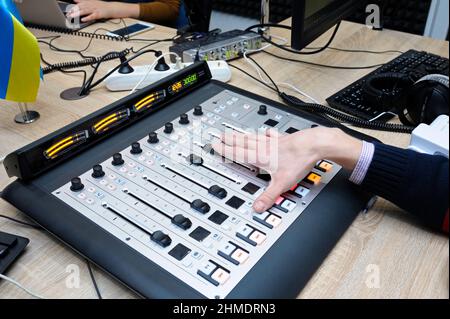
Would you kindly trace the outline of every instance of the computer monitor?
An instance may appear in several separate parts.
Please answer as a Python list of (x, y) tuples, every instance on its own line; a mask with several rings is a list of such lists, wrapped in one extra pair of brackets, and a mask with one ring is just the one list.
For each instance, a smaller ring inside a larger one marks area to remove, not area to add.
[(331, 28), (333, 26), (353, 13), (357, 8), (358, 0), (295, 0), (292, 5), (293, 9), (292, 24), (292, 34), (291, 45), (293, 49), (300, 50), (304, 49), (309, 44)]

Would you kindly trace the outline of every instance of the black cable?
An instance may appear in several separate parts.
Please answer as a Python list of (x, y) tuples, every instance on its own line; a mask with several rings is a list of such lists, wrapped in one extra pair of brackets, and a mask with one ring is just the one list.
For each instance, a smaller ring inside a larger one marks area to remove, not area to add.
[(313, 103), (306, 103), (298, 98), (287, 94), (283, 92), (281, 92), (275, 82), (261, 66), (253, 58), (249, 57), (264, 73), (274, 85), (276, 89), (270, 88), (273, 90), (277, 91), (279, 96), (286, 104), (296, 108), (299, 108), (304, 111), (324, 117), (328, 117), (332, 122), (337, 123), (336, 120), (358, 127), (368, 129), (401, 133), (411, 134), (415, 127), (410, 127), (399, 124), (393, 124), (374, 121), (372, 122), (360, 119), (350, 115), (345, 114), (324, 105)]
[[(105, 55), (103, 56), (81, 60), (64, 62), (52, 64), (46, 62), (42, 59), (45, 64), (48, 66), (42, 69), (44, 75), (47, 74), (58, 71), (66, 70), (83, 67), (93, 65), (99, 62)], [(117, 53), (113, 52), (107, 53), (104, 61), (107, 61), (115, 59), (124, 57), (130, 53), (130, 49), (126, 49)]]
[[(86, 82), (87, 76), (87, 72), (84, 70), (67, 70), (61, 69), (58, 71), (67, 74), (78, 73), (82, 73), (83, 75), (83, 82), (82, 86), (84, 86)], [(43, 57), (42, 53), (40, 54), (42, 62), (48, 66), (52, 65), (48, 63)]]
[(271, 23), (267, 23), (263, 24), (259, 24), (253, 25), (244, 30), (248, 32), (256, 28), (262, 28), (267, 27), (280, 28), (290, 30), (292, 30), (292, 27), (290, 26), (283, 25)]
[(287, 61), (292, 62), (301, 63), (309, 65), (318, 67), (335, 69), (346, 70), (358, 70), (371, 69), (381, 67), (385, 65), (386, 64), (380, 64), (368, 66), (339, 66), (327, 65), (306, 61), (300, 60), (284, 57), (279, 56), (273, 53), (264, 50), (260, 52), (262, 52), (267, 54), (273, 57)]
[[(404, 54), (405, 52), (397, 50), (393, 50), (377, 51), (361, 49), (347, 49), (332, 47), (331, 46), (327, 48), (330, 50), (346, 52), (355, 53), (374, 54), (380, 55), (387, 54)], [(308, 47), (304, 49), (315, 50), (320, 48), (314, 47)]]
[(86, 262), (88, 269), (90, 277), (95, 289), (96, 293), (98, 297), (98, 299), (103, 299), (102, 295), (100, 291), (92, 269), (91, 264), (89, 260), (86, 260)]
[(134, 60), (144, 54), (149, 53), (153, 53), (158, 54), (162, 52), (151, 49), (148, 49), (143, 51), (124, 61), (117, 66), (111, 70), (105, 75), (94, 83), (92, 85), (92, 82), (102, 61), (99, 62), (96, 67), (92, 75), (89, 80), (88, 79), (89, 84), (83, 86), (81, 91), (80, 92), (81, 95), (84, 95), (104, 81), (107, 78), (117, 70), (123, 66)]
[(43, 230), (43, 229), (40, 225), (27, 223), (28, 222), (21, 221), (17, 219), (4, 215), (0, 214), (0, 218), (3, 218), (18, 224), (29, 227), (34, 229)]
[[(303, 52), (305, 51), (300, 51), (288, 48), (273, 41), (267, 37), (263, 35), (261, 31), (260, 35), (266, 42), (271, 44), (280, 49), (288, 52), (303, 55), (312, 55), (320, 53), (327, 49), (331, 44), (334, 40), (341, 25), (341, 22), (338, 22), (330, 38), (326, 44), (321, 48), (317, 50)], [(273, 26), (270, 24), (261, 24), (263, 25), (259, 25), (260, 26)], [(277, 27), (291, 29), (290, 27), (283, 26), (279, 26)], [(258, 26), (258, 25), (251, 27), (249, 28), (254, 28)]]
[(270, 89), (274, 91), (275, 92), (277, 92), (275, 88), (272, 87), (266, 83), (257, 78), (246, 71), (230, 63), (229, 62), (229, 66), (238, 70), (251, 78), (256, 81)]
[(270, 80), (274, 87), (276, 91), (280, 96), (281, 92), (278, 86), (268, 73), (266, 72), (264, 68), (262, 68), (260, 64), (253, 58), (249, 56), (247, 58), (249, 59), (259, 67), (263, 72), (269, 80)]

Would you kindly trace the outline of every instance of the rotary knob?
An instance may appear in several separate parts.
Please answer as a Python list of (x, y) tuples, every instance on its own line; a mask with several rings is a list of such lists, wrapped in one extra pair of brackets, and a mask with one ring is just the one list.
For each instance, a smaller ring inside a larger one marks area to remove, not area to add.
[(267, 106), (265, 105), (260, 105), (258, 112), (259, 115), (266, 115), (268, 114), (267, 110)]
[(173, 129), (173, 124), (171, 123), (166, 123), (165, 126), (164, 133), (169, 134), (171, 134), (172, 133), (174, 128)]
[(134, 155), (137, 155), (142, 153), (143, 151), (140, 145), (140, 143), (136, 142), (131, 145), (131, 149), (130, 153)]
[(120, 166), (124, 164), (124, 161), (121, 154), (119, 153), (117, 153), (113, 155), (113, 159), (112, 164), (114, 166)]
[(148, 143), (153, 144), (155, 144), (159, 142), (158, 135), (156, 132), (153, 132), (149, 133)]
[(70, 186), (71, 191), (76, 192), (78, 192), (84, 189), (84, 186), (80, 178), (78, 177), (76, 177), (71, 180), (71, 188)]
[(203, 115), (203, 111), (201, 106), (196, 106), (194, 109), (194, 115), (197, 116), (201, 116)]
[(190, 123), (189, 118), (187, 114), (182, 114), (180, 117), (179, 123), (182, 125), (186, 125)]
[(105, 173), (101, 165), (96, 165), (93, 167), (93, 171), (92, 176), (94, 178), (101, 178), (105, 176)]

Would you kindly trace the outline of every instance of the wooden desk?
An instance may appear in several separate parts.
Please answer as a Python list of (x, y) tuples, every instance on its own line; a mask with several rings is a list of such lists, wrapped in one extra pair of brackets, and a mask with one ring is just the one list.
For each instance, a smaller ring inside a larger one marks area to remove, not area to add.
[[(405, 213), (381, 199), (370, 213), (364, 216), (359, 216), (302, 292), (299, 298), (449, 298), (449, 243), (448, 238), (435, 234), (412, 222)], [(85, 261), (49, 234), (17, 225), (0, 218), (0, 230), (31, 238), (31, 242), (26, 252), (7, 274), (34, 291), (51, 298), (97, 298), (88, 273)], [(81, 75), (54, 73), (45, 77), (37, 102), (33, 107), (41, 113), (42, 118), (30, 126), (21, 126), (14, 123), (13, 118), (19, 109), (13, 104), (0, 100), (0, 154), (5, 155), (106, 105), (126, 95), (126, 93), (110, 93), (102, 85), (94, 90), (88, 98), (71, 102), (60, 100), (59, 95), (63, 89), (81, 85)], [(327, 69), (276, 60), (265, 54), (255, 56), (277, 82), (288, 82), (300, 88), (321, 101), (369, 72), (369, 70), (353, 71)], [(333, 45), (342, 48), (382, 50), (392, 49), (405, 51), (409, 49), (424, 50), (448, 57), (449, 43), (391, 31), (376, 32), (358, 24), (344, 23)], [(378, 55), (340, 52), (328, 50), (318, 55), (299, 58), (320, 63), (340, 65), (369, 65), (386, 62), (395, 57), (395, 53)], [(133, 293), (103, 272), (96, 269), (96, 275), (100, 289), (105, 298), (136, 298)], [(133, 46), (138, 49), (146, 43), (116, 43), (96, 39), (86, 53), (97, 56), (112, 50), (120, 50)], [(234, 69), (232, 84), (271, 98), (278, 99), (273, 93)], [(408, 146), (409, 137), (405, 135), (362, 130), (385, 142), (402, 147)], [(52, 51), (45, 45), (40, 45), (44, 56), (50, 63), (80, 59), (76, 54), (63, 54)], [(25, 293), (2, 280), (0, 284), (0, 298), (29, 298)], [(55, 45), (64, 48), (83, 48), (89, 39), (67, 36), (55, 41)], [(158, 39), (171, 37), (175, 34), (174, 30), (162, 27), (139, 36)], [(0, 213), (26, 221), (26, 216), (4, 202), (0, 200)], [(80, 276), (79, 288), (67, 288), (66, 281), (76, 265)], [(151, 55), (144, 55), (133, 64), (148, 64), (155, 58)], [(379, 270), (379, 288), (369, 288), (372, 277)], [(0, 168), (0, 189), (11, 182)], [(115, 61), (102, 64), (100, 75), (116, 65)], [(331, 34), (327, 33), (311, 46), (321, 46)], [(157, 44), (153, 48), (167, 51), (168, 42)], [(118, 28), (111, 21), (102, 25), (108, 29)], [(236, 65), (251, 70), (244, 61), (235, 61)], [(276, 29), (278, 35), (289, 37), (288, 33)], [(46, 32), (36, 32), (37, 36), (52, 35)], [(90, 26), (91, 31), (100, 26)], [(277, 51), (283, 55), (290, 55)]]

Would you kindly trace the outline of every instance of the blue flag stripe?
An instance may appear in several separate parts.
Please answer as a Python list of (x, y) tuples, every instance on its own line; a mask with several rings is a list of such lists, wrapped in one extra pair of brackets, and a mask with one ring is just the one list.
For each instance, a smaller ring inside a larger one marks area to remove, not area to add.
[(8, 88), (11, 69), (13, 49), (14, 43), (14, 28), (11, 14), (0, 6), (0, 47), (0, 99), (5, 99)]

